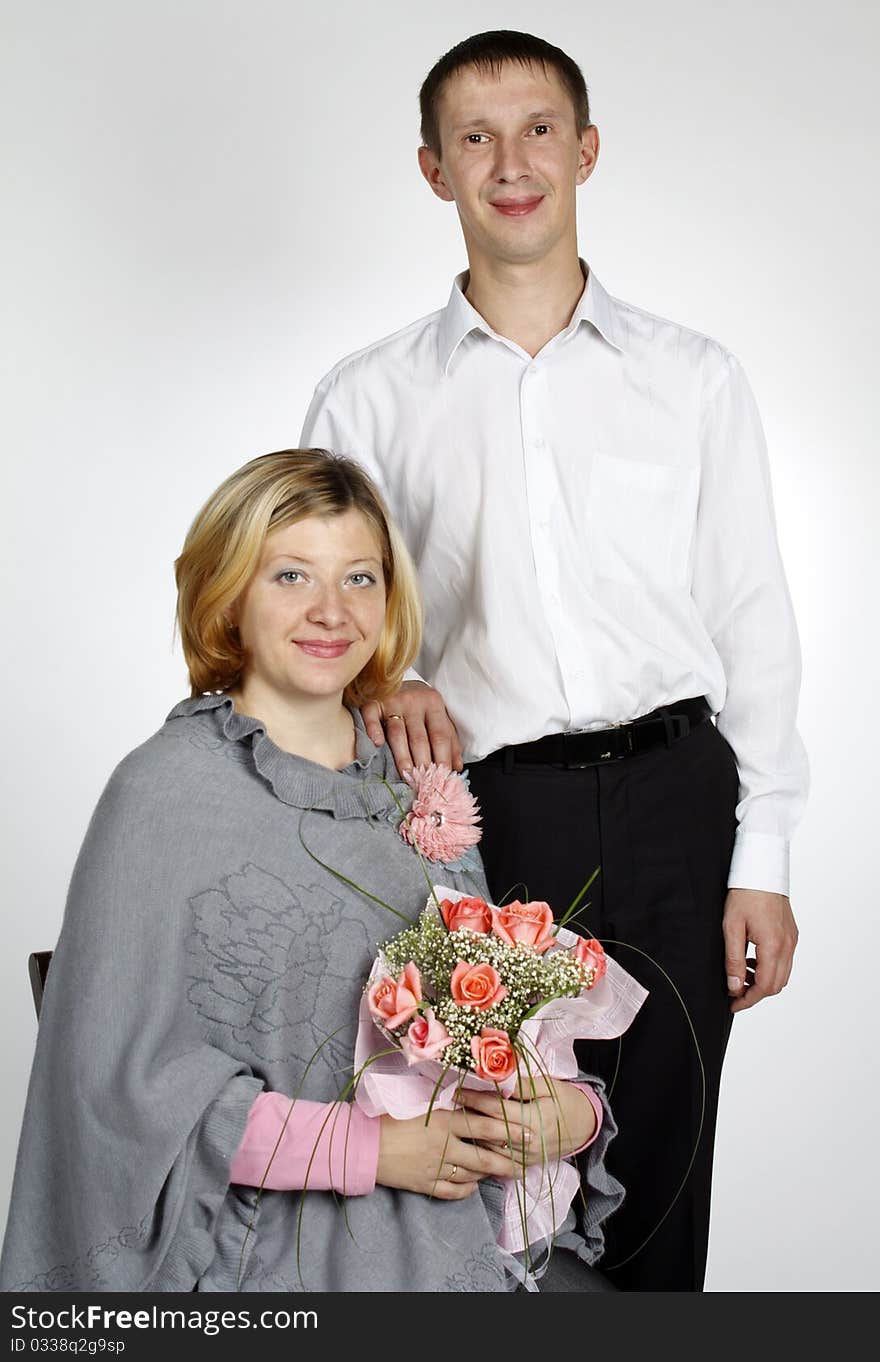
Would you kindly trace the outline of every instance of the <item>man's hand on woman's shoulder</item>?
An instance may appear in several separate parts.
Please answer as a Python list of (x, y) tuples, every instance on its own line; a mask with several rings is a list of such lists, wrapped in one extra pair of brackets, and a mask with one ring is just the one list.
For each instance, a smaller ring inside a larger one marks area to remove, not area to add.
[(399, 771), (405, 775), (415, 766), (444, 763), (454, 770), (463, 770), (463, 754), (457, 730), (447, 711), (442, 695), (423, 681), (405, 681), (397, 693), (381, 702), (371, 700), (361, 710), (368, 735), (377, 746), (383, 745), (387, 739)]

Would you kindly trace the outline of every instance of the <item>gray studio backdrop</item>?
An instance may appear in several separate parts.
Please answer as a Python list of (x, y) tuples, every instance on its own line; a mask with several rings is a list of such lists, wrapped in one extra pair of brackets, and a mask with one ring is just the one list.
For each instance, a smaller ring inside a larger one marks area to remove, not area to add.
[(871, 1290), (877, 1101), (872, 1069), (878, 937), (874, 877), (876, 592), (869, 552), (876, 522), (875, 415), (868, 403), (877, 297), (873, 258), (876, 31), (868, 3), (590, 3), (389, 2), (250, 0), (9, 0), (2, 4), (3, 249), (4, 671), (2, 1011), (4, 1116), (0, 1133), (0, 1224), (5, 1212), (36, 1029), (25, 969), (26, 953), (55, 943), (71, 868), (93, 806), (114, 763), (155, 729), (186, 689), (182, 658), (172, 643), (173, 562), (195, 509), (222, 477), (253, 455), (294, 444), (314, 383), (338, 357), (441, 305), (463, 258), (453, 208), (435, 200), (416, 172), (416, 87), (436, 56), (468, 33), (495, 27), (535, 28), (582, 61), (604, 144), (597, 172), (580, 192), (581, 250), (612, 293), (719, 338), (742, 359), (759, 399), (770, 444), (779, 531), (801, 630), (805, 665), (800, 724), (812, 759), (814, 793), (794, 851), (793, 901), (803, 934), (789, 990), (736, 1019), (721, 1097), (708, 1290)]

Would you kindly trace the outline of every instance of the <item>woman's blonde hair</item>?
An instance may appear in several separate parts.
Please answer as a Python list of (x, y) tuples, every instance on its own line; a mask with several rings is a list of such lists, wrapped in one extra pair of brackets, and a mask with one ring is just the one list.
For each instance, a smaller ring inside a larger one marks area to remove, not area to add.
[(268, 454), (252, 460), (227, 478), (206, 502), (191, 525), (175, 569), (178, 591), (177, 620), (193, 695), (231, 688), (239, 682), (247, 660), (238, 633), (227, 612), (254, 578), (268, 533), (310, 516), (332, 516), (357, 508), (372, 526), (381, 549), (386, 596), (385, 623), (374, 655), (345, 691), (345, 702), (356, 706), (395, 693), (421, 644), (422, 610), (415, 569), (405, 545), (371, 479), (356, 462), (321, 449), (294, 449)]

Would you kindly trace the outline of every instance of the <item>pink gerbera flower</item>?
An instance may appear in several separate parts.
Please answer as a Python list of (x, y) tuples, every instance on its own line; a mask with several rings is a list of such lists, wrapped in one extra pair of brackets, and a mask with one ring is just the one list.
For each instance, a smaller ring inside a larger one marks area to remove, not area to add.
[(480, 840), (479, 811), (475, 797), (468, 790), (464, 780), (446, 764), (432, 764), (414, 769), (408, 780), (414, 791), (413, 805), (400, 826), (400, 835), (430, 860), (448, 863), (456, 861)]

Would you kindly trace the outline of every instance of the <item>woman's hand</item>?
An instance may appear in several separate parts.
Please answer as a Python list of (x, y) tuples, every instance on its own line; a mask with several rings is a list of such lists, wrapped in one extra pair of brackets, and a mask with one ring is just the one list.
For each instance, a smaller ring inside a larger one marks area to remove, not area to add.
[[(511, 1128), (528, 1132), (531, 1136), (525, 1147), (525, 1153), (516, 1154), (521, 1170), (523, 1163), (530, 1165), (565, 1157), (588, 1141), (596, 1130), (596, 1114), (588, 1096), (568, 1082), (535, 1077), (529, 1086), (524, 1081), (522, 1097), (517, 1093), (504, 1100), (493, 1093), (462, 1089), (459, 1101), (471, 1113), (493, 1119), (504, 1129), (505, 1114)], [(486, 1141), (488, 1148), (497, 1145), (495, 1140)], [(507, 1144), (506, 1136), (502, 1136), (501, 1143)]]
[(463, 1199), (475, 1192), (478, 1182), (485, 1177), (521, 1177), (524, 1147), (528, 1147), (531, 1135), (522, 1125), (518, 1103), (517, 1112), (508, 1119), (514, 1159), (507, 1148), (508, 1132), (502, 1117), (468, 1110), (452, 1111), (433, 1110), (427, 1124), (423, 1115), (405, 1121), (381, 1116), (380, 1144), (376, 1183), (449, 1200)]

